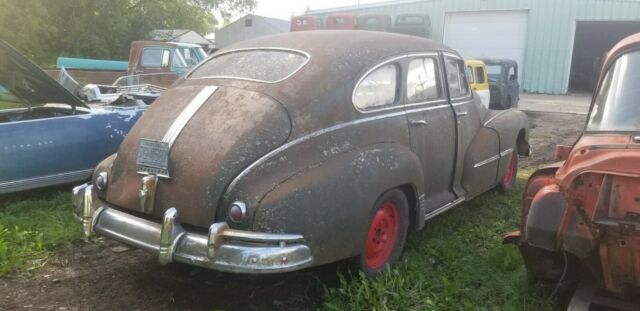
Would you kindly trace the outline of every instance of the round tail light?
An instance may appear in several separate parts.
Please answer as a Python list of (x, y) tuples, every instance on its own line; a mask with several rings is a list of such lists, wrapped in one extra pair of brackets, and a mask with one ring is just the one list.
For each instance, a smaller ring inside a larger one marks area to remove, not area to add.
[(231, 221), (235, 223), (239, 223), (243, 222), (246, 217), (247, 210), (246, 209), (246, 204), (242, 202), (234, 202), (231, 206), (229, 210), (228, 216)]

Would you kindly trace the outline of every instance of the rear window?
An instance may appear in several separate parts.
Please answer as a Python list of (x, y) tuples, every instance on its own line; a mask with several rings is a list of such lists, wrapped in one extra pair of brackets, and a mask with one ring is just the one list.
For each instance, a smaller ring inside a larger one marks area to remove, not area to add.
[(219, 55), (207, 61), (193, 71), (189, 78), (223, 78), (249, 80), (272, 83), (281, 81), (298, 71), (308, 60), (307, 56), (299, 52), (284, 50), (243, 50), (241, 51), (234, 51)]

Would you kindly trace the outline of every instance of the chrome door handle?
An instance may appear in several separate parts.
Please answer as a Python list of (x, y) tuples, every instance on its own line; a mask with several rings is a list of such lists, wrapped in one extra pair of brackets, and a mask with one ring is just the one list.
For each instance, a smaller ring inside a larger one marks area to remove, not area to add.
[(427, 121), (423, 120), (414, 120), (410, 121), (410, 123), (412, 126), (423, 126), (428, 124)]
[(456, 116), (459, 117), (467, 116), (468, 112), (464, 111), (465, 112), (456, 112)]

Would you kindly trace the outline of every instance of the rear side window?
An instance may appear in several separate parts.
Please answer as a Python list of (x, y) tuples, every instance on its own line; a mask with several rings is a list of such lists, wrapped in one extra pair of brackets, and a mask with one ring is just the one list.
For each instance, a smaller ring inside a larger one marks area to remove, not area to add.
[(485, 73), (483, 67), (477, 67), (475, 68), (476, 74), (476, 83), (481, 84), (485, 83)]
[(140, 63), (142, 67), (165, 67), (169, 66), (170, 51), (165, 49), (157, 48), (144, 48)]
[(452, 99), (463, 97), (469, 95), (469, 87), (464, 71), (464, 66), (461, 60), (455, 58), (449, 57), (445, 57), (445, 63), (450, 95)]
[(438, 77), (437, 63), (434, 58), (422, 58), (418, 59), (415, 59), (410, 62), (407, 77), (407, 96), (409, 103), (414, 103), (440, 99), (442, 94)]
[(223, 78), (249, 80), (271, 83), (280, 81), (288, 77), (293, 74), (306, 64), (308, 57), (301, 53), (285, 50), (243, 50), (222, 54), (210, 59), (195, 69), (189, 78)]
[(386, 106), (390, 106), (396, 103), (397, 93), (397, 85), (399, 69), (395, 63), (387, 64), (373, 71), (358, 84), (354, 93), (353, 100), (355, 106), (361, 110), (368, 110)]

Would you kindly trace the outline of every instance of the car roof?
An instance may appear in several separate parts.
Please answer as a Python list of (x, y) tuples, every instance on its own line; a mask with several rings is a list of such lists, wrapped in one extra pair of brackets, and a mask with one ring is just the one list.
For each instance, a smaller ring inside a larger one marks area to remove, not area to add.
[(464, 60), (466, 65), (477, 66), (485, 66), (485, 63), (483, 61), (475, 59), (466, 59)]
[(617, 57), (631, 50), (635, 50), (640, 48), (640, 32), (635, 34), (627, 37), (622, 40), (615, 45), (606, 55), (606, 57), (603, 63), (601, 77), (602, 74), (611, 64)]
[(486, 64), (499, 64), (516, 65), (517, 67), (517, 62), (514, 60), (509, 59), (489, 58), (480, 58), (479, 60), (483, 61)]
[[(312, 58), (317, 54), (325, 56), (331, 54), (339, 54), (340, 50), (347, 51), (363, 50), (369, 58), (377, 59), (392, 55), (415, 51), (429, 50), (446, 51), (458, 54), (448, 47), (438, 42), (420, 37), (393, 33), (361, 30), (314, 30), (308, 31), (292, 32), (266, 36), (237, 43), (221, 51), (246, 48), (274, 47), (298, 50), (308, 53)], [(362, 57), (357, 54), (352, 57)]]

